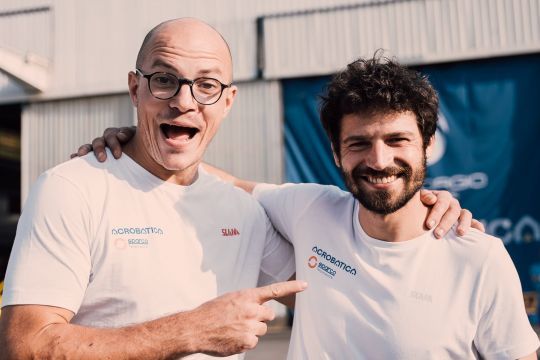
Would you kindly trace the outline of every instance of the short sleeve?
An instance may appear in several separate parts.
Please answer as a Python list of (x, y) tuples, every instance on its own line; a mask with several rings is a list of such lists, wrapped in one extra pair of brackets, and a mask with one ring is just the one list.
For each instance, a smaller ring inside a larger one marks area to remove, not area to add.
[(253, 195), (259, 202), (265, 210), (272, 223), (278, 232), (282, 234), (287, 240), (294, 244), (294, 231), (298, 221), (314, 199), (318, 197), (321, 193), (320, 185), (314, 184), (285, 184), (281, 185), (267, 184), (258, 184), (253, 191)]
[(266, 222), (266, 239), (259, 277), (258, 286), (262, 286), (277, 282), (288, 280), (295, 272), (295, 267), (294, 250), (291, 244), (287, 241), (275, 230), (267, 216), (265, 216)]
[(80, 306), (89, 281), (91, 265), (89, 245), (90, 233), (90, 213), (88, 205), (79, 189), (69, 180), (50, 172), (45, 172), (38, 180), (31, 191), (18, 224), (17, 231), (6, 274), (3, 302), (2, 306), (29, 304), (49, 305), (64, 308), (76, 313)]
[(518, 274), (509, 255), (501, 241), (497, 241), (490, 250), (489, 255), (482, 269), (481, 278), (481, 288), (482, 300), (480, 307), (482, 315), (474, 342), (479, 353), (486, 359), (516, 359), (530, 354), (536, 351), (540, 344), (538, 337), (532, 328), (526, 315), (522, 291)]

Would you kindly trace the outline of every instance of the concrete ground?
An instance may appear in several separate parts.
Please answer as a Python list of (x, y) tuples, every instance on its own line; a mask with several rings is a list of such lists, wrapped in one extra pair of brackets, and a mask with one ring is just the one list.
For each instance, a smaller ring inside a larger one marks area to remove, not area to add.
[[(261, 338), (258, 345), (254, 350), (250, 351), (246, 354), (246, 360), (285, 360), (286, 358), (290, 336), (290, 328), (284, 327), (280, 329), (277, 329)], [(540, 335), (540, 327), (535, 327), (536, 332)], [(540, 348), (537, 354), (540, 355)]]
[(246, 354), (246, 360), (285, 360), (287, 355), (289, 341), (291, 332), (289, 327), (285, 327), (277, 331), (269, 333), (260, 339), (257, 347)]

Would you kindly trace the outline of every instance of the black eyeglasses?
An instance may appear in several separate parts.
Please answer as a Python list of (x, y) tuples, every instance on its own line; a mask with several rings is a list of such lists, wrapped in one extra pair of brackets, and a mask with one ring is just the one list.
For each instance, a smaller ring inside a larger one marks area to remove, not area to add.
[(232, 83), (227, 85), (214, 78), (202, 77), (191, 80), (177, 77), (172, 74), (164, 72), (155, 72), (151, 74), (144, 74), (140, 69), (136, 69), (136, 72), (148, 80), (148, 87), (150, 92), (156, 99), (167, 100), (177, 95), (182, 85), (186, 84), (189, 85), (192, 97), (199, 103), (203, 105), (211, 105), (217, 102), (221, 97), (224, 89), (230, 87)]

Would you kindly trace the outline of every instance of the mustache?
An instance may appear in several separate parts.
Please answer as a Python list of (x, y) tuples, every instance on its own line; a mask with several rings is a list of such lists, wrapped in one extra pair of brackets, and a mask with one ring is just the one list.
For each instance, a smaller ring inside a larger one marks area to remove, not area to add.
[(401, 166), (394, 166), (388, 167), (382, 170), (376, 170), (371, 168), (364, 165), (359, 165), (354, 168), (351, 173), (354, 178), (369, 176), (378, 177), (403, 176), (407, 177), (412, 175), (412, 168), (405, 164)]

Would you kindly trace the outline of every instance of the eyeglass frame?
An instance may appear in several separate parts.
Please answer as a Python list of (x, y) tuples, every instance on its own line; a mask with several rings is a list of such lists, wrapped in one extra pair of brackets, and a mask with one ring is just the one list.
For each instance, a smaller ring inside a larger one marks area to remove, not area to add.
[[(224, 89), (229, 88), (233, 85), (233, 83), (227, 84), (222, 83), (220, 80), (214, 78), (208, 77), (199, 77), (192, 80), (186, 78), (180, 77), (170, 73), (160, 71), (149, 74), (145, 74), (139, 69), (137, 67), (135, 73), (147, 79), (148, 89), (153, 97), (159, 100), (167, 100), (171, 99), (177, 95), (183, 85), (188, 85), (193, 99), (198, 103), (202, 105), (212, 105), (218, 102), (222, 96)], [(203, 103), (198, 100), (194, 95), (193, 90), (193, 84), (200, 79), (205, 79), (214, 80), (218, 82), (221, 86), (221, 90), (219, 95), (215, 101), (210, 103)], [(160, 98), (153, 94), (150, 85), (150, 81), (152, 77), (157, 74), (165, 74), (173, 77), (177, 79), (178, 85), (177, 89), (174, 94), (167, 98)]]

